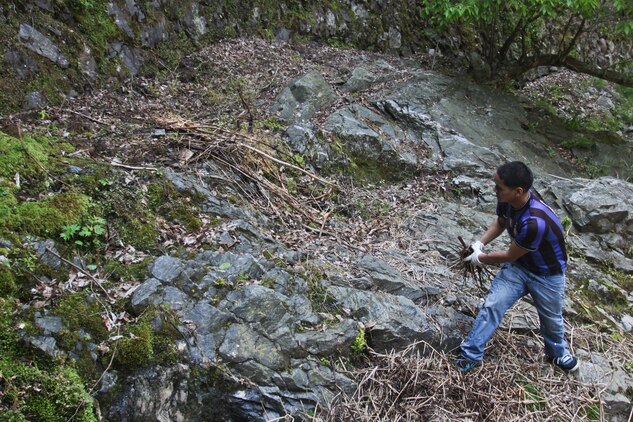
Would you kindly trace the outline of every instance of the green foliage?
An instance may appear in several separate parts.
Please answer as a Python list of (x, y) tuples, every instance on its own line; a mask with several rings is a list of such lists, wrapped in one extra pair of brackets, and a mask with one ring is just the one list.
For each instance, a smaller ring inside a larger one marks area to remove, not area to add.
[(596, 0), (557, 1), (547, 0), (511, 0), (507, 1), (491, 0), (439, 0), (421, 2), (421, 15), (428, 20), (429, 26), (443, 32), (447, 32), (457, 27), (465, 47), (479, 52), (490, 68), (491, 76), (497, 75), (504, 65), (509, 63), (508, 70), (514, 69), (519, 74), (532, 67), (541, 64), (560, 65), (567, 57), (576, 53), (574, 46), (580, 39), (575, 35), (593, 30), (608, 31), (609, 39), (628, 45), (633, 24), (633, 7), (629, 0), (618, 0), (614, 2), (600, 2)]
[(52, 314), (57, 315), (63, 318), (66, 329), (62, 338), (71, 346), (79, 340), (77, 333), (82, 330), (90, 334), (93, 342), (99, 342), (108, 338), (108, 332), (100, 314), (103, 310), (97, 301), (82, 293), (66, 294), (52, 310)]
[(367, 349), (367, 344), (365, 334), (365, 330), (361, 327), (351, 346), (351, 357), (356, 359), (361, 357)]
[(573, 223), (572, 219), (568, 216), (564, 216), (561, 220), (561, 223), (566, 236), (568, 235), (573, 225)]
[(275, 116), (269, 116), (261, 122), (261, 124), (264, 128), (272, 130), (280, 131), (285, 129), (286, 125), (282, 122)]
[[(165, 308), (156, 308), (152, 307), (145, 310), (136, 322), (128, 325), (122, 339), (117, 342), (115, 357), (115, 363), (118, 368), (131, 371), (151, 365), (172, 365), (179, 359), (179, 353), (176, 347), (176, 339), (181, 335), (175, 326), (175, 318), (172, 310)], [(157, 325), (161, 327), (155, 330), (154, 323), (157, 319), (161, 321)]]
[(151, 363), (154, 356), (153, 342), (154, 334), (150, 324), (145, 318), (129, 328), (129, 333), (118, 341), (117, 350), (115, 357), (115, 361), (118, 367), (124, 368), (130, 370), (141, 368), (146, 366)]
[(60, 235), (61, 238), (77, 247), (98, 246), (102, 244), (100, 239), (106, 232), (105, 226), (106, 222), (102, 217), (89, 216), (85, 222), (81, 224), (72, 224), (64, 226)]
[(5, 266), (0, 262), (0, 298), (5, 297), (9, 297), (13, 295), (16, 291), (17, 287), (14, 275), (10, 268)]
[(597, 404), (591, 404), (583, 407), (584, 412), (588, 420), (593, 421), (600, 421), (601, 419), (600, 406)]

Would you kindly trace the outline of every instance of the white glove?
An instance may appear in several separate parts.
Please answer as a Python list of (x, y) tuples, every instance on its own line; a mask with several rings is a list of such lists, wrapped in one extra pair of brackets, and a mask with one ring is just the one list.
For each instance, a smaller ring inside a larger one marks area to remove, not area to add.
[(482, 242), (478, 241), (475, 241), (471, 246), (473, 253), (472, 253), (463, 259), (464, 262), (468, 262), (475, 266), (479, 267), (483, 266), (483, 265), (479, 259), (479, 256), (484, 253), (483, 252), (482, 250), (484, 246)]

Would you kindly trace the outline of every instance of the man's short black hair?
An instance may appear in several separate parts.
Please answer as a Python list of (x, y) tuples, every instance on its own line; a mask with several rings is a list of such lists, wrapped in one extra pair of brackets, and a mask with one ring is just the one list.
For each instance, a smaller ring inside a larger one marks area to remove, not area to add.
[(504, 184), (512, 188), (521, 187), (527, 192), (532, 186), (534, 178), (532, 172), (529, 167), (522, 162), (518, 161), (514, 161), (501, 165), (497, 170), (497, 174)]

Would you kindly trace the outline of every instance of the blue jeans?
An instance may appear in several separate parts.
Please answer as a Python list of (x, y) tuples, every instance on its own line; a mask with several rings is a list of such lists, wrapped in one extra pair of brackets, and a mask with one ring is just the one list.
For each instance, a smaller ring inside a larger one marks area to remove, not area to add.
[(532, 297), (539, 316), (541, 334), (544, 340), (546, 354), (551, 357), (559, 357), (568, 354), (567, 344), (564, 338), (564, 326), (562, 312), (564, 299), (565, 281), (565, 275), (543, 276), (533, 274), (515, 263), (508, 263), (503, 265), (493, 281), (488, 295), (477, 316), (473, 326), (468, 336), (461, 345), (462, 356), (477, 361), (482, 360), (485, 346), (498, 327), (506, 311), (518, 300), (529, 293)]

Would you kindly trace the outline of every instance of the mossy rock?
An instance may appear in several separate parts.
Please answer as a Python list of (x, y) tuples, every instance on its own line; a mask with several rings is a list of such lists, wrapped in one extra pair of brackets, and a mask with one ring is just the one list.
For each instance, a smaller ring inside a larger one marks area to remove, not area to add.
[(31, 420), (58, 422), (65, 422), (75, 414), (74, 420), (88, 422), (97, 421), (92, 404), (92, 400), (77, 372), (72, 368), (64, 365), (55, 366), (48, 370), (42, 369), (24, 363), (2, 358), (0, 362), (0, 378), (4, 381), (3, 394), (0, 398), (0, 421)]

